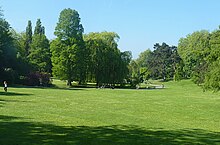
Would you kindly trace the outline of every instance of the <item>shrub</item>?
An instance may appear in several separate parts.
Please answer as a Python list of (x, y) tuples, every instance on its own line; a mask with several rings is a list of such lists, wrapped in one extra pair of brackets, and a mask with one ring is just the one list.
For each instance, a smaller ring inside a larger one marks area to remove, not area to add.
[(20, 76), (20, 83), (24, 85), (31, 86), (50, 86), (51, 84), (51, 78), (50, 80), (51, 75), (49, 73), (41, 72), (32, 72), (30, 73), (26, 76)]

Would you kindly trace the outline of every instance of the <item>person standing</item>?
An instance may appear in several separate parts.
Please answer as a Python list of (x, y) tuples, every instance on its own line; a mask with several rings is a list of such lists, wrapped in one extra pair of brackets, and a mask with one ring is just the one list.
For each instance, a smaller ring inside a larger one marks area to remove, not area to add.
[(4, 81), (4, 91), (7, 92), (7, 83), (8, 82)]

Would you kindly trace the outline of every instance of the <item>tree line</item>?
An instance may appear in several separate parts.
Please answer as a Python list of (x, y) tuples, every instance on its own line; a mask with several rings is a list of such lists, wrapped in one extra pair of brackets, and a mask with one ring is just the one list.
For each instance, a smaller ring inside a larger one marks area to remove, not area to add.
[(131, 61), (130, 66), (132, 76), (133, 80), (137, 83), (142, 82), (150, 78), (155, 79), (160, 79), (164, 81), (168, 80), (172, 80), (179, 81), (183, 79), (192, 79), (197, 85), (202, 86), (204, 90), (209, 90), (220, 91), (220, 28), (210, 33), (206, 30), (197, 31), (187, 35), (186, 37), (179, 40), (178, 47), (174, 46), (170, 46), (165, 43), (160, 44), (156, 43), (154, 46), (154, 50), (152, 51), (149, 49), (143, 52), (139, 55), (138, 59)]
[(54, 33), (56, 38), (49, 41), (45, 34), (45, 28), (42, 24), (40, 19), (37, 19), (33, 32), (32, 24), (29, 20), (25, 31), (21, 33), (17, 33), (4, 18), (1, 10), (0, 13), (0, 81), (7, 80), (12, 83), (17, 83), (27, 85), (50, 85), (50, 80), (51, 76), (55, 77), (62, 80), (67, 80), (67, 85), (72, 85), (73, 81), (83, 84), (90, 82), (96, 83), (97, 86), (107, 85), (111, 86), (118, 85), (122, 86), (129, 83), (133, 88), (137, 84), (141, 83), (150, 79), (159, 79), (163, 81), (173, 80), (178, 81), (184, 79), (192, 79), (196, 84), (200, 85), (205, 89), (211, 89), (216, 91), (220, 90), (220, 29), (216, 30), (211, 33), (205, 30), (194, 32), (179, 40), (178, 46), (170, 46), (165, 43), (160, 44), (158, 43), (155, 44), (153, 50), (148, 49), (140, 54), (136, 60), (132, 60), (132, 55), (130, 51), (121, 52), (117, 43), (120, 38), (116, 32), (93, 32), (88, 34), (84, 34), (84, 30), (78, 11), (71, 9), (64, 9), (60, 14)]
[(128, 76), (129, 72), (128, 67), (132, 57), (130, 51), (121, 52), (117, 44), (119, 38), (118, 34), (111, 32), (107, 32), (83, 34), (84, 33), (84, 29), (80, 21), (79, 13), (72, 9), (64, 9), (60, 14), (54, 34), (56, 38), (49, 41), (45, 34), (45, 28), (42, 24), (40, 19), (38, 19), (34, 28), (34, 33), (32, 30), (32, 22), (29, 20), (25, 32), (18, 33), (12, 29), (7, 21), (3, 18), (3, 14), (1, 12), (0, 23), (1, 28), (0, 35), (0, 56), (1, 61), (0, 70), (0, 81), (7, 80), (12, 83), (17, 83), (27, 85), (43, 85), (47, 86), (51, 84), (50, 80), (51, 76), (56, 77), (62, 80), (67, 80), (67, 85), (71, 86), (73, 81), (78, 82), (78, 84), (84, 84), (87, 82), (91, 82), (96, 83), (97, 86), (108, 85), (114, 86), (116, 84), (124, 85), (124, 81)]

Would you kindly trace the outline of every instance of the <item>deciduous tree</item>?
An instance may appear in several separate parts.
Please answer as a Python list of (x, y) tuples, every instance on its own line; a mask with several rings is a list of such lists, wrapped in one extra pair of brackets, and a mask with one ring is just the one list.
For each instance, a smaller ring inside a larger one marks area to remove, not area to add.
[(57, 37), (52, 43), (51, 46), (52, 58), (53, 68), (53, 72), (54, 76), (56, 76), (62, 79), (66, 79), (68, 81), (68, 85), (71, 85), (72, 80), (79, 81), (80, 84), (81, 83), (85, 81), (88, 58), (87, 57), (87, 52), (82, 35), (84, 30), (82, 25), (80, 22), (80, 18), (78, 12), (74, 10), (70, 9), (64, 9), (60, 14), (58, 22), (54, 33)]

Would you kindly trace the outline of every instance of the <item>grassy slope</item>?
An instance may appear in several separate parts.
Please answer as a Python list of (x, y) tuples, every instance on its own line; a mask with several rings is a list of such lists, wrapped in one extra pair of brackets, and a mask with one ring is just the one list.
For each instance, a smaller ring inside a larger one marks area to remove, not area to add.
[(10, 88), (7, 94), (0, 92), (0, 123), (4, 125), (0, 125), (0, 143), (7, 144), (11, 144), (11, 134), (14, 133), (15, 143), (20, 142), (23, 144), (30, 144), (30, 139), (37, 144), (64, 144), (118, 144), (179, 144), (196, 143), (205, 144), (209, 143), (214, 144), (220, 141), (220, 137), (218, 134), (220, 131), (220, 93), (202, 92), (202, 89), (193, 84), (189, 81), (182, 81), (180, 82), (171, 82), (165, 83), (166, 89), (147, 90), (93, 89), (65, 89), (61, 82), (57, 82), (63, 89), (58, 89), (22, 88)]

